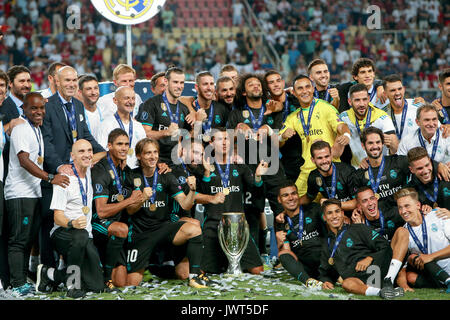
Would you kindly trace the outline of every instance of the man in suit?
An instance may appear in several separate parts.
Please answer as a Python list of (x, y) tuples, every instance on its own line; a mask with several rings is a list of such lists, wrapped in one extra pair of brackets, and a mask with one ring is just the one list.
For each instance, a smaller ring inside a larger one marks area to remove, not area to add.
[[(44, 158), (44, 171), (51, 173), (61, 173), (69, 175), (73, 175), (72, 169), (69, 163), (71, 161), (70, 154), (72, 146), (77, 140), (84, 139), (90, 142), (94, 152), (93, 163), (95, 163), (105, 156), (106, 152), (95, 140), (90, 133), (85, 119), (83, 105), (80, 101), (74, 98), (78, 88), (78, 79), (76, 70), (68, 65), (59, 69), (56, 75), (57, 92), (49, 98), (46, 104), (46, 113), (42, 127), (42, 131), (45, 151)], [(41, 262), (46, 265), (55, 266), (55, 261), (53, 255), (49, 234), (50, 231), (53, 226), (53, 212), (49, 209), (52, 196), (52, 188), (50, 183), (53, 177), (51, 174), (48, 181), (42, 181), (42, 209), (41, 207), (42, 221), (40, 237), (41, 258)]]

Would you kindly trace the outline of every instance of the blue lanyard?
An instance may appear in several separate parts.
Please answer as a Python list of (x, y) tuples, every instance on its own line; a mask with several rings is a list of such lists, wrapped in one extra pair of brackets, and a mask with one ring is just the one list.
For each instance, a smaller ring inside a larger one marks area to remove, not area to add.
[[(304, 226), (303, 223), (304, 217), (303, 219), (304, 214), (302, 208), (302, 206), (300, 206), (299, 209), (299, 229), (297, 233), (297, 237), (300, 241), (302, 239)], [(293, 223), (289, 216), (286, 215), (287, 220), (290, 228), (293, 232), (294, 230), (294, 228)]]
[(222, 170), (220, 164), (217, 163), (217, 167), (220, 175), (221, 177), (223, 187), (227, 188), (229, 185), (229, 178), (230, 164), (230, 160), (228, 157), (226, 165), (225, 174)]
[[(343, 236), (347, 230), (347, 229), (346, 225), (343, 230), (336, 239), (334, 244), (330, 258), (334, 258), (334, 256), (336, 252), (337, 248), (339, 244), (342, 239)], [(330, 245), (330, 238), (328, 238), (328, 249)]]
[(261, 106), (260, 113), (257, 121), (255, 118), (252, 111), (246, 103), (245, 107), (249, 112), (250, 117), (251, 119), (253, 130), (255, 133), (262, 125), (263, 119), (265, 111), (265, 106), (263, 105)]
[(42, 156), (42, 143), (41, 132), (38, 126), (37, 128), (36, 128), (27, 117), (23, 113), (23, 118), (25, 118), (30, 125), (37, 139), (39, 147), (38, 155), (41, 156)]
[(181, 164), (186, 175), (188, 176), (190, 175), (185, 163), (184, 162), (181, 158), (179, 158), (180, 164)]
[[(150, 202), (153, 204), (155, 201), (157, 188), (158, 172), (157, 167), (154, 172), (153, 178), (152, 191), (153, 191), (152, 195), (150, 199)], [(149, 184), (147, 179), (148, 178), (143, 175), (144, 177), (144, 181), (145, 187), (149, 187)]]
[(69, 122), (69, 124), (72, 130), (72, 134), (73, 142), (74, 144), (77, 140), (77, 136), (76, 134), (77, 132), (77, 128), (75, 112), (74, 107), (75, 109), (75, 107), (72, 102), (66, 102), (68, 103), (72, 106), (70, 111), (69, 111), (62, 101), (61, 99), (60, 99), (62, 106), (63, 104), (63, 109), (65, 112)]
[[(381, 225), (380, 232), (378, 232), (382, 235), (384, 234), (385, 224), (385, 220), (382, 212), (379, 208), (379, 210), (380, 218), (379, 216), (380, 224)], [(371, 225), (368, 219), (366, 217), (365, 222), (365, 223), (367, 226), (371, 226)]]
[[(330, 102), (329, 99), (330, 98), (329, 89), (331, 87), (327, 86), (326, 91), (326, 95), (324, 100), (328, 102)], [(319, 96), (319, 92), (316, 88), (315, 86), (314, 91), (314, 97), (316, 98), (320, 98)]]
[(391, 117), (393, 121), (393, 123), (395, 127), (396, 134), (399, 140), (400, 139), (401, 139), (404, 129), (404, 128), (406, 117), (408, 106), (406, 99), (405, 100), (404, 106), (402, 112), (400, 129), (399, 131), (398, 127), (393, 109), (391, 106)]
[[(202, 123), (202, 126), (204, 133), (208, 133), (211, 129), (212, 125), (212, 121), (214, 112), (214, 106), (212, 102), (211, 102), (208, 119), (205, 123)], [(201, 108), (198, 102), (198, 100), (195, 100), (196, 111), (197, 111)]]
[(309, 110), (307, 124), (305, 124), (305, 120), (303, 114), (303, 110), (301, 109), (299, 113), (299, 115), (303, 129), (305, 136), (308, 137), (309, 135), (311, 120), (314, 108), (316, 103), (316, 99), (313, 99), (313, 100), (309, 108)]
[(418, 186), (425, 195), (427, 198), (429, 200), (434, 203), (437, 202), (438, 194), (439, 183), (437, 178), (436, 176), (434, 181), (433, 188), (433, 196), (430, 195), (423, 187), (419, 182), (419, 184)]
[[(91, 130), (89, 119), (86, 112), (86, 109), (84, 109), (84, 113), (87, 125), (90, 132), (92, 135), (92, 128)], [(101, 113), (100, 108), (97, 107), (96, 110), (97, 112), (98, 110), (99, 116), (100, 123), (103, 122), (103, 118)]]
[(423, 254), (428, 254), (428, 242), (427, 233), (426, 222), (424, 217), (422, 214), (422, 230), (423, 246), (422, 244), (415, 233), (414, 232), (411, 226), (408, 223), (407, 226), (408, 230), (419, 249)]
[(383, 173), (385, 164), (385, 159), (383, 155), (382, 160), (382, 161), (380, 165), (376, 180), (375, 180), (373, 175), (372, 168), (370, 165), (370, 163), (367, 159), (368, 164), (369, 164), (368, 168), (369, 178), (371, 186), (372, 189), (374, 193), (377, 193)]
[(372, 102), (372, 100), (376, 93), (376, 90), (374, 86), (372, 88), (372, 92), (368, 94), (370, 94), (370, 98), (369, 101)]
[(331, 189), (331, 193), (328, 192), (328, 188), (325, 181), (325, 179), (321, 174), (320, 176), (323, 182), (325, 188), (324, 188), (328, 196), (328, 199), (333, 199), (334, 197), (335, 199), (337, 187), (336, 189), (337, 183), (337, 170), (334, 163), (332, 163), (332, 176)]
[(168, 100), (165, 91), (162, 96), (162, 98), (167, 108), (171, 122), (178, 124), (179, 120), (179, 101), (177, 101), (176, 112), (174, 116), (171, 110), (170, 105), (170, 104)]
[[(369, 105), (366, 118), (366, 122), (364, 126), (364, 129), (368, 128), (370, 126), (371, 118), (371, 114), (372, 110), (370, 106), (371, 105)], [(359, 122), (356, 116), (356, 112), (355, 114), (355, 125), (357, 129), (359, 135), (361, 135), (361, 131), (360, 129)]]
[(72, 164), (72, 167), (73, 171), (77, 178), (79, 183), (80, 193), (81, 193), (83, 206), (87, 206), (87, 201), (88, 183), (88, 179), (86, 174), (86, 189), (84, 189), (83, 185), (76, 169), (74, 164)]
[[(133, 135), (133, 121), (131, 115), (129, 115), (129, 128), (128, 132), (129, 136), (129, 142), (131, 148), (131, 146)], [(120, 128), (125, 131), (126, 131), (123, 123), (119, 115), (118, 116), (118, 112), (114, 113), (114, 115), (115, 118), (119, 124)]]
[(285, 95), (285, 99), (283, 111), (283, 123), (284, 123), (289, 113), (289, 104), (287, 95)]
[[(440, 134), (438, 129), (436, 132), (436, 138), (433, 144), (431, 158), (431, 160), (434, 160), (439, 142)], [(422, 147), (426, 149), (425, 142), (422, 136), (420, 128), (419, 127), (418, 132), (419, 141)]]
[(109, 154), (109, 152), (107, 152), (107, 160), (110, 166), (113, 171), (114, 175), (114, 181), (115, 179), (117, 189), (120, 194), (123, 194), (123, 189), (122, 187), (120, 178), (118, 174), (115, 166)]
[(444, 121), (443, 125), (444, 124), (450, 124), (450, 118), (445, 108), (442, 104), (442, 97), (440, 100), (440, 104), (442, 105), (442, 109), (441, 110), (443, 115)]

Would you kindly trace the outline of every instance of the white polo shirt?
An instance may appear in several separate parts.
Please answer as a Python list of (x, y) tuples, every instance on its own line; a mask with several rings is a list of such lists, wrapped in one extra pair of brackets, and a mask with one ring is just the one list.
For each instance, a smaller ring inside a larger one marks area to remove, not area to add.
[[(62, 210), (67, 218), (71, 220), (75, 220), (84, 215), (82, 211), (83, 203), (78, 178), (75, 175), (69, 176), (70, 182), (69, 187), (63, 188), (57, 185), (53, 185), (53, 194), (50, 206), (50, 210)], [(88, 231), (90, 239), (92, 236), (92, 226), (91, 222), (92, 218), (92, 208), (93, 194), (91, 174), (91, 171), (89, 167), (86, 176), (88, 180), (87, 201), (87, 205), (90, 209), (89, 213), (86, 215), (87, 221), (85, 229)], [(54, 231), (62, 227), (55, 224), (50, 233), (51, 236)], [(81, 178), (84, 190), (86, 190), (86, 178)]]
[(91, 134), (98, 143), (100, 136), (99, 136), (102, 124), (104, 120), (104, 118), (100, 108), (99, 109), (98, 106), (94, 112), (88, 111), (90, 110), (85, 109), (86, 122), (89, 130)]
[[(113, 115), (117, 110), (117, 106), (114, 102), (113, 100), (115, 93), (116, 92), (111, 92), (111, 93), (101, 96), (97, 102), (97, 107), (99, 107), (102, 114), (105, 118), (109, 115)], [(137, 115), (138, 113), (139, 107), (142, 103), (143, 101), (141, 97), (136, 92), (135, 99), (135, 106), (133, 110), (133, 117)]]
[[(400, 139), (402, 139), (412, 133), (419, 128), (415, 120), (416, 120), (417, 109), (422, 105), (420, 104), (414, 104), (412, 99), (405, 99), (408, 105), (403, 132)], [(394, 114), (394, 113), (390, 104), (389, 104), (382, 109), (392, 118), (394, 122), (394, 117), (397, 124), (398, 130), (401, 131), (401, 125), (402, 113), (398, 114)]]
[[(133, 135), (130, 147), (133, 149), (133, 154), (127, 156), (127, 165), (132, 169), (137, 168), (137, 159), (135, 153), (135, 149), (137, 142), (142, 139), (146, 138), (146, 133), (141, 123), (132, 118), (133, 124)], [(120, 127), (120, 126), (114, 115), (108, 115), (103, 122), (99, 134), (99, 139), (96, 141), (107, 151), (108, 137), (109, 133), (113, 130)], [(129, 134), (129, 122), (124, 122), (123, 124), (126, 132)]]
[(13, 129), (10, 138), (10, 144), (8, 174), (6, 179), (4, 188), (5, 200), (20, 198), (39, 198), (42, 196), (40, 182), (41, 184), (41, 179), (34, 176), (22, 167), (21, 166), (17, 154), (21, 152), (25, 152), (29, 153), (29, 159), (41, 169), (43, 169), (43, 164), (38, 164), (39, 142), (37, 136), (39, 136), (41, 148), (41, 155), (44, 156), (44, 143), (42, 134), (40, 128), (32, 128), (28, 121), (24, 119), (25, 122), (18, 125)]
[[(439, 132), (439, 140), (436, 151), (434, 161), (446, 163), (450, 162), (450, 137), (445, 139), (443, 138), (441, 130), (438, 128), (436, 133), (433, 136), (430, 144), (426, 139), (422, 137), (424, 141), (426, 150), (431, 158), (434, 143), (437, 137), (437, 133)], [(407, 155), (408, 151), (413, 148), (421, 146), (419, 138), (419, 128), (409, 135), (402, 139), (398, 147), (397, 154), (400, 155)]]

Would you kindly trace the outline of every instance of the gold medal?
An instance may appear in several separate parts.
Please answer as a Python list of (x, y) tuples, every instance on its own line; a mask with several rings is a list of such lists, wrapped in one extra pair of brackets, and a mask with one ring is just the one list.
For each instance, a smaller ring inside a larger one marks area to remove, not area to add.
[(41, 156), (38, 156), (37, 160), (38, 164), (43, 164), (44, 160), (45, 159)]
[(132, 156), (134, 152), (134, 149), (133, 148), (129, 148), (128, 153), (128, 155)]
[(157, 208), (156, 203), (151, 203), (150, 206), (150, 211), (156, 211)]
[(142, 182), (140, 178), (135, 178), (133, 181), (135, 187), (138, 188), (141, 186)]
[(250, 115), (248, 110), (244, 110), (243, 109), (242, 114), (244, 118), (248, 118)]
[(433, 205), (433, 209), (437, 208), (438, 206), (437, 202), (436, 201)]
[(117, 201), (121, 202), (122, 200), (123, 202), (124, 198), (123, 194), (119, 194), (117, 197)]
[(206, 143), (211, 141), (211, 137), (207, 134), (203, 134), (203, 138), (202, 136), (204, 142), (206, 142)]
[(229, 195), (230, 193), (230, 192), (229, 188), (225, 188), (224, 186), (222, 193), (223, 192), (224, 195)]
[(215, 167), (214, 164), (210, 164), (209, 167), (210, 169), (209, 170), (210, 172), (214, 172), (215, 171)]
[(310, 141), (310, 139), (309, 134), (306, 138), (306, 142), (309, 143)]
[(381, 197), (379, 193), (375, 193), (375, 197), (378, 199), (382, 198)]
[(87, 206), (83, 206), (82, 209), (83, 214), (87, 215), (90, 211), (90, 208)]
[(77, 138), (77, 131), (76, 130), (72, 130), (72, 134), (73, 138)]
[(328, 262), (330, 265), (334, 265), (334, 258), (332, 257), (331, 256), (328, 260)]

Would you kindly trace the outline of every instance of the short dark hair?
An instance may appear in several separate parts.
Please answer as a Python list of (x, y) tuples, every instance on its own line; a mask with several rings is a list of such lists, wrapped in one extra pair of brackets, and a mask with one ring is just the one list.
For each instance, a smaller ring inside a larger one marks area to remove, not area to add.
[(323, 64), (326, 65), (327, 65), (325, 61), (322, 59), (315, 59), (313, 60), (309, 63), (309, 64), (307, 68), (308, 76), (311, 72), (311, 70), (314, 66)]
[(271, 76), (272, 75), (279, 75), (281, 76), (280, 72), (277, 71), (273, 69), (272, 69), (268, 71), (264, 74), (264, 80), (267, 84), (267, 77)]
[(383, 78), (383, 82), (382, 84), (384, 89), (386, 89), (387, 83), (402, 82), (402, 78), (397, 74), (392, 74)]
[(126, 136), (127, 138), (129, 137), (127, 132), (124, 130), (120, 128), (116, 128), (111, 131), (108, 136), (108, 143), (113, 144), (118, 137), (121, 136)]
[(360, 58), (356, 60), (352, 67), (352, 72), (351, 70), (352, 76), (357, 76), (359, 72), (359, 69), (365, 67), (372, 67), (372, 68), (375, 73), (375, 66), (374, 61), (368, 58)]
[(428, 153), (426, 149), (422, 147), (415, 147), (411, 149), (410, 149), (407, 154), (408, 161), (411, 166), (412, 162), (419, 160), (425, 157), (426, 157), (430, 158)]
[(91, 81), (96, 81), (98, 84), (98, 80), (96, 76), (92, 75), (81, 75), (83, 76), (79, 77), (78, 84), (80, 90), (82, 90), (85, 83)]
[(372, 188), (369, 186), (363, 186), (359, 188), (358, 188), (355, 193), (355, 194), (356, 197), (357, 199), (359, 194), (368, 190), (371, 190), (373, 192)]
[(13, 65), (7, 72), (7, 74), (10, 82), (12, 83), (17, 75), (21, 73), (27, 73), (31, 74), (31, 71), (26, 67), (22, 65)]
[(9, 83), (9, 78), (7, 74), (2, 70), (0, 70), (0, 79), (2, 79), (6, 82), (5, 83), (7, 87)]
[(237, 71), (235, 72), (239, 73), (237, 69), (234, 65), (230, 64), (227, 64), (223, 65), (220, 71), (220, 75), (221, 74), (224, 72)]
[(152, 76), (150, 81), (151, 85), (151, 86), (153, 89), (156, 88), (157, 82), (158, 79), (165, 76), (165, 72), (159, 72)]
[(336, 205), (340, 207), (342, 210), (342, 205), (340, 200), (332, 198), (333, 199), (329, 199), (325, 200), (321, 206), (321, 209), (322, 213), (325, 213), (326, 208), (330, 205)]
[(218, 78), (216, 82), (216, 89), (217, 89), (220, 83), (229, 82), (229, 81), (233, 82), (234, 85), (234, 81), (230, 77), (226, 76), (222, 76)]
[(195, 83), (198, 85), (201, 78), (206, 77), (204, 76), (209, 76), (213, 78), (214, 80), (214, 77), (211, 72), (207, 71), (202, 71), (198, 73), (197, 73), (195, 77)]
[(308, 80), (312, 83), (312, 80), (307, 76), (303, 74), (300, 74), (298, 75), (293, 79), (292, 84), (294, 85), (296, 81), (303, 79), (307, 79)]
[(38, 97), (39, 98), (44, 99), (44, 98), (41, 93), (37, 91), (32, 91), (34, 92), (30, 92), (25, 95), (23, 100), (23, 104), (28, 106), (28, 100), (34, 97)]
[(325, 141), (321, 140), (317, 140), (319, 141), (316, 141), (311, 145), (310, 150), (311, 156), (314, 157), (314, 152), (322, 149), (327, 148), (331, 151), (331, 147), (329, 143)]
[(446, 78), (450, 77), (450, 68), (448, 68), (444, 69), (441, 73), (440, 71), (438, 78), (440, 83), (443, 84)]
[(361, 92), (364, 91), (368, 93), (368, 89), (367, 88), (364, 84), (359, 83), (355, 83), (357, 84), (352, 85), (349, 90), (349, 97), (351, 98), (353, 94), (357, 92)]
[(369, 127), (364, 129), (362, 133), (361, 134), (360, 139), (362, 144), (365, 145), (365, 144), (367, 140), (367, 136), (371, 134), (377, 134), (380, 136), (383, 146), (384, 144), (384, 134), (382, 130), (378, 128), (371, 126)]
[(63, 67), (68, 65), (62, 62), (54, 62), (52, 63), (51, 63), (48, 69), (48, 75), (52, 76), (53, 78), (56, 74), (56, 69), (59, 67)]
[(278, 191), (278, 195), (280, 195), (280, 193), (281, 189), (289, 187), (296, 187), (294, 188), (298, 190), (298, 188), (295, 183), (295, 182), (291, 181), (293, 180), (286, 179), (285, 180), (284, 179), (280, 185), (279, 184)]
[(184, 71), (180, 68), (176, 67), (172, 67), (166, 70), (168, 71), (165, 72), (165, 76), (169, 81), (170, 79), (170, 77), (172, 73), (180, 74), (184, 74)]

